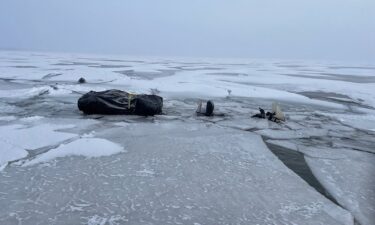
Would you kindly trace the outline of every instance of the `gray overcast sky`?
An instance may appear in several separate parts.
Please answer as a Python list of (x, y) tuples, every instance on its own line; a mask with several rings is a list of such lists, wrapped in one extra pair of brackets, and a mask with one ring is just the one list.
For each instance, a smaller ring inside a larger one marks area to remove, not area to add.
[(375, 0), (208, 0), (38, 0), (0, 0), (0, 48), (69, 52), (110, 53), (132, 55), (189, 56), (230, 57), (311, 59), (331, 59), (365, 61), (375, 60)]

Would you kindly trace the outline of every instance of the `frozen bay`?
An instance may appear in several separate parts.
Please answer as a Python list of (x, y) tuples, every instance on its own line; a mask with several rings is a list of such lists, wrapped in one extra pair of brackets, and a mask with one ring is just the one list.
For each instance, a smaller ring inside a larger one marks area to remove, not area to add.
[[(217, 224), (353, 224), (354, 220), (361, 224), (370, 224), (374, 219), (374, 200), (375, 180), (370, 176), (374, 174), (375, 95), (374, 88), (375, 68), (367, 65), (351, 66), (333, 63), (286, 61), (134, 58), (115, 56), (44, 54), (21, 52), (0, 52), (0, 142), (2, 146), (0, 160), (0, 222), (6, 224)], [(126, 90), (138, 93), (156, 92), (164, 98), (164, 115), (146, 118), (135, 116), (85, 116), (76, 108), (76, 102), (82, 93), (92, 90), (103, 90), (111, 88)], [(269, 110), (272, 101), (278, 101), (288, 117), (283, 125), (251, 118), (259, 106)], [(276, 145), (279, 150), (294, 151), (302, 155), (301, 162), (324, 189), (319, 191), (309, 179), (295, 171), (292, 160), (282, 161), (275, 149)], [(195, 117), (194, 112), (198, 99), (212, 99), (224, 117), (203, 118)], [(84, 77), (88, 83), (78, 84), (79, 77)]]

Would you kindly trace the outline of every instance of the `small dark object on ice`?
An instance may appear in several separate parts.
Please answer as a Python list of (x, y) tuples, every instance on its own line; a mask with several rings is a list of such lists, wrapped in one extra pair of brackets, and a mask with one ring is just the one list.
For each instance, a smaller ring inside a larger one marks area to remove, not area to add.
[(213, 114), (214, 108), (214, 104), (211, 100), (207, 101), (206, 106), (202, 106), (202, 101), (199, 102), (198, 107), (196, 111), (197, 115), (211, 116), (215, 115)]
[(264, 109), (263, 109), (259, 107), (259, 109), (260, 113), (256, 114), (251, 117), (255, 118), (253, 117), (260, 118), (264, 118), (262, 119), (266, 118), (266, 115)]
[(57, 87), (58, 83), (55, 83), (55, 85), (50, 85), (50, 88), (51, 86), (54, 90), (58, 90), (58, 85)]
[(82, 77), (77, 81), (82, 84), (82, 83), (86, 83), (86, 80)]
[(137, 95), (126, 92), (119, 90), (113, 89), (100, 92), (91, 91), (83, 95), (78, 101), (78, 108), (86, 114), (108, 114), (113, 115), (117, 114), (128, 115), (133, 115), (152, 116), (156, 114), (161, 114), (163, 105), (163, 98), (159, 96), (155, 95)]
[(260, 113), (253, 115), (252, 118), (259, 118), (266, 119), (266, 118), (271, 121), (279, 123), (282, 121), (286, 122), (285, 121), (285, 117), (283, 113), (277, 103), (272, 103), (272, 112), (269, 112), (265, 113), (265, 111), (261, 108), (259, 108)]
[(276, 114), (274, 111), (273, 113), (269, 112), (265, 113), (265, 111), (261, 108), (259, 108), (260, 113), (254, 114), (256, 115), (250, 116), (253, 118), (257, 118), (266, 119), (266, 118), (271, 121), (276, 122), (278, 122), (278, 120), (275, 116)]
[(279, 122), (279, 120), (275, 117), (276, 113), (275, 112), (271, 113), (272, 112), (267, 112), (266, 115), (268, 120), (275, 122)]

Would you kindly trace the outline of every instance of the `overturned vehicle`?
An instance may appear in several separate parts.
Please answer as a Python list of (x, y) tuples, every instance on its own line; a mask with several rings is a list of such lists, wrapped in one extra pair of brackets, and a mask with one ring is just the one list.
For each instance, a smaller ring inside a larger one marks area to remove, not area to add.
[(159, 96), (155, 95), (150, 95), (142, 94), (138, 95), (129, 93), (121, 90), (111, 89), (113, 90), (108, 90), (99, 92), (91, 91), (85, 94), (79, 98), (78, 103), (78, 108), (86, 114), (90, 114), (129, 115), (134, 115), (151, 116), (162, 113), (163, 102), (163, 98)]

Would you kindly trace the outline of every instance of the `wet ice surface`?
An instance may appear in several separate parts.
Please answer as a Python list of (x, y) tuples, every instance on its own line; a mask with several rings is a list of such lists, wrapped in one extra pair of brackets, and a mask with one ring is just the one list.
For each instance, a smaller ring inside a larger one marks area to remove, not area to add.
[[(374, 204), (375, 200), (373, 176), (375, 169), (375, 158), (374, 154), (357, 154), (357, 152), (353, 152), (346, 150), (338, 150), (330, 152), (330, 154), (335, 154), (336, 152), (343, 155), (337, 159), (333, 156), (325, 158), (320, 156), (319, 158), (306, 156), (306, 160), (315, 175), (338, 202), (340, 205), (344, 205), (348, 210), (352, 211), (353, 214), (361, 224), (372, 224), (375, 220), (375, 211)], [(349, 174), (353, 176), (348, 179)], [(342, 151), (347, 151), (344, 155)]]
[[(375, 182), (374, 176), (375, 130), (375, 86), (370, 77), (374, 76), (375, 68), (370, 66), (295, 62), (250, 60), (242, 62), (233, 61), (144, 59), (113, 57), (1, 52), (0, 59), (0, 170), (0, 224), (225, 224), (353, 224), (353, 217), (359, 224), (372, 224), (374, 220)], [(155, 117), (82, 115), (75, 105), (81, 94), (91, 90), (103, 90), (114, 88), (146, 93), (155, 92), (164, 97), (164, 114)], [(288, 118), (284, 125), (250, 118), (259, 106), (268, 110), (274, 100), (279, 102)], [(226, 115), (209, 118), (195, 117), (193, 113), (199, 98), (214, 100), (216, 108)], [(284, 149), (285, 153), (296, 151), (304, 157), (274, 156)], [(77, 84), (79, 77), (84, 77), (88, 83)]]
[[(190, 123), (154, 121), (154, 123), (132, 123), (126, 128), (116, 127), (99, 130), (95, 135), (123, 145), (129, 151), (107, 157), (86, 159), (79, 157), (68, 157), (63, 160), (57, 160), (31, 166), (11, 168), (3, 173), (1, 190), (3, 203), (22, 197), (12, 204), (2, 206), (2, 211), (14, 213), (0, 216), (4, 224), (15, 222), (18, 217), (27, 217), (27, 223), (41, 223), (68, 224), (89, 222), (97, 216), (120, 224), (127, 222), (131, 224), (147, 223), (156, 224), (221, 224), (236, 223), (240, 224), (272, 222), (276, 221), (281, 224), (297, 223), (312, 224), (350, 224), (351, 215), (324, 198), (284, 166), (266, 147), (258, 135), (191, 121)], [(8, 185), (19, 188), (8, 189)]]

